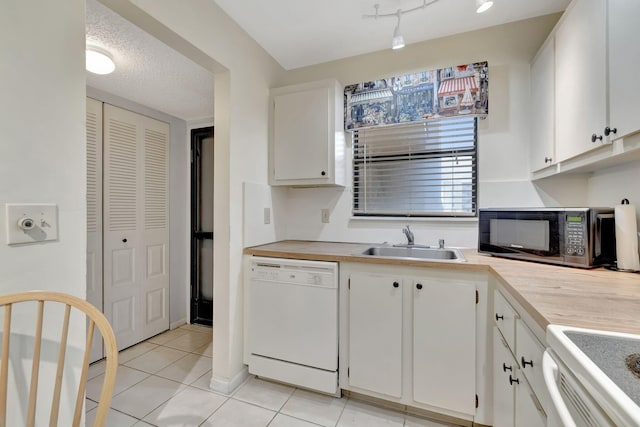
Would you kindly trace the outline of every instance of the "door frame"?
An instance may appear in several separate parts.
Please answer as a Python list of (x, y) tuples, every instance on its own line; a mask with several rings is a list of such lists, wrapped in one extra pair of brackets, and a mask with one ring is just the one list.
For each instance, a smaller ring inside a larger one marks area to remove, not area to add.
[[(206, 127), (191, 129), (190, 148), (191, 148), (190, 193), (190, 278), (189, 286), (190, 290), (189, 315), (190, 323), (212, 326), (213, 310), (213, 301), (205, 301), (200, 298), (199, 285), (199, 269), (198, 242), (196, 235), (201, 232), (197, 228), (198, 214), (199, 175), (200, 167), (197, 157), (198, 155), (198, 149), (204, 139), (212, 137), (215, 145), (214, 130), (214, 126), (208, 126)], [(202, 313), (207, 314), (211, 315), (203, 318)], [(210, 237), (213, 240), (213, 231)]]

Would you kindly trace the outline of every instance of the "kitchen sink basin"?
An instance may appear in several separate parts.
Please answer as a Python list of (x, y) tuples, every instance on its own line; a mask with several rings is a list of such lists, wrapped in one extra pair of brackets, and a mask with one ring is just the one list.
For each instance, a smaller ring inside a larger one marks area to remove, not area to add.
[(418, 259), (445, 262), (467, 262), (462, 254), (458, 249), (450, 248), (411, 247), (371, 246), (360, 254), (366, 256), (386, 258), (395, 258)]

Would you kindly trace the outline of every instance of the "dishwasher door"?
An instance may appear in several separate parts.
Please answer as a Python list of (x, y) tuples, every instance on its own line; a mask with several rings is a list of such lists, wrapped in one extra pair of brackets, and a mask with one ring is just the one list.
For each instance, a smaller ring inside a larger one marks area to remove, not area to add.
[(249, 344), (252, 355), (283, 361), (328, 371), (337, 371), (338, 363), (338, 286), (337, 263), (261, 258), (256, 257), (252, 262), (250, 288)]

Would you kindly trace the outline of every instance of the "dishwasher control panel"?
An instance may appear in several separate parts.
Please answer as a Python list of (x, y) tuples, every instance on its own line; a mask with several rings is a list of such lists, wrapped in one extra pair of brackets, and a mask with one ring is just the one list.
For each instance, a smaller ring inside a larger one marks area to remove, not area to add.
[(290, 283), (300, 285), (306, 285), (324, 287), (337, 288), (337, 276), (333, 269), (317, 268), (307, 266), (301, 267), (286, 265), (278, 265), (262, 263), (253, 263), (251, 268), (252, 272), (252, 279), (255, 280), (269, 281), (283, 283)]

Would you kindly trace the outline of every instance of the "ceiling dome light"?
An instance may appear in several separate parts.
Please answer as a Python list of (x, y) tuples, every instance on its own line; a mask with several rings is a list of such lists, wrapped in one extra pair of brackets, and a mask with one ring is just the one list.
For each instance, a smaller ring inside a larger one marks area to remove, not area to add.
[(488, 9), (492, 7), (493, 3), (493, 1), (489, 0), (476, 0), (476, 12), (478, 13), (482, 13), (488, 10)]
[(96, 74), (104, 75), (112, 73), (115, 69), (115, 64), (109, 52), (93, 46), (86, 46), (86, 70)]

